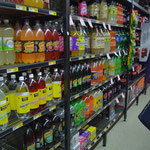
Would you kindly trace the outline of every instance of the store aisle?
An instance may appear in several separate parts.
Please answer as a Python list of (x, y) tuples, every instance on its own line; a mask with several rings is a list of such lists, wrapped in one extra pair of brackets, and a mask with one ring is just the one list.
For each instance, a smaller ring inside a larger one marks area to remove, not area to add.
[(127, 122), (124, 122), (122, 117), (121, 119), (108, 134), (107, 143), (107, 147), (103, 147), (102, 145), (102, 141), (95, 149), (96, 150), (149, 150), (150, 148), (150, 131), (146, 128), (143, 125), (138, 119), (138, 116), (139, 114), (148, 102), (150, 99), (150, 87), (148, 91), (147, 89), (147, 95), (141, 95), (139, 99), (139, 104), (137, 107), (135, 103), (134, 103), (128, 112), (128, 117)]

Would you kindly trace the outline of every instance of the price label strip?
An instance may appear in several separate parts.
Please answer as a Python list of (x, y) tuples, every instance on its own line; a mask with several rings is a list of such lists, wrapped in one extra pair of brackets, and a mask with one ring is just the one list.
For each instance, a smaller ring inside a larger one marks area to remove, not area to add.
[(74, 26), (75, 25), (73, 21), (71, 14), (70, 16), (70, 26)]
[(7, 73), (19, 72), (17, 71), (19, 70), (18, 67), (14, 67), (14, 68), (7, 69)]
[(58, 14), (54, 11), (49, 10), (49, 15), (53, 15), (56, 16)]
[(56, 106), (52, 106), (54, 107), (50, 107), (49, 110), (50, 111), (52, 111), (56, 109)]
[(83, 17), (79, 17), (80, 22), (83, 27), (86, 27), (85, 21), (84, 21)]
[(50, 61), (49, 63), (49, 67), (51, 65), (55, 65), (56, 63), (56, 61)]
[(90, 27), (93, 28), (92, 22), (91, 19), (88, 18), (87, 21)]
[(29, 7), (28, 9), (31, 13), (32, 12), (38, 13), (38, 8)]
[(33, 120), (35, 120), (41, 117), (42, 115), (43, 114), (39, 113), (33, 117)]
[(23, 122), (22, 122), (18, 124), (13, 127), (13, 131), (14, 131), (22, 127), (23, 126)]
[(16, 5), (16, 9), (18, 10), (27, 11), (27, 7), (25, 6), (20, 5)]

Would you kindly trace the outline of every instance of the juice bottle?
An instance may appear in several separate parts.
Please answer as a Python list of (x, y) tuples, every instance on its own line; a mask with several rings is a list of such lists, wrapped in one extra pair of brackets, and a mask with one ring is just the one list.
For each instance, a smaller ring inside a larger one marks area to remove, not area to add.
[(44, 33), (45, 47), (46, 45), (45, 49), (46, 47), (45, 56), (45, 60), (47, 61), (52, 60), (52, 51), (53, 47), (52, 42), (52, 36), (51, 25), (51, 21), (50, 23), (50, 27), (48, 27), (48, 23), (46, 22), (45, 21), (44, 32)]
[(38, 113), (39, 104), (38, 89), (38, 85), (36, 81), (34, 80), (34, 76), (35, 75), (31, 74), (29, 76), (29, 82), (28, 86), (30, 95), (30, 108), (31, 110), (30, 111), (31, 115), (34, 115)]
[(80, 110), (80, 118), (81, 122), (80, 123), (85, 121), (85, 106), (86, 108), (84, 100), (81, 98), (76, 102), (78, 102), (81, 109)]
[(93, 113), (93, 103), (94, 99), (91, 93), (89, 96), (89, 105), (90, 103), (89, 110), (89, 115), (91, 116)]
[(58, 69), (56, 68), (55, 67), (54, 72), (52, 78), (52, 85), (53, 95), (53, 99), (54, 103), (58, 103), (61, 99), (62, 95), (61, 90), (61, 77), (58, 72)]
[(24, 150), (35, 150), (35, 137), (33, 131), (29, 126), (25, 131), (24, 134)]
[(24, 80), (27, 85), (29, 84), (27, 74), (27, 72), (22, 72), (22, 76), (24, 77)]
[(0, 62), (0, 66), (4, 65), (4, 50), (2, 44), (2, 29), (1, 20), (0, 22), (0, 55), (1, 57)]
[(74, 57), (79, 56), (79, 35), (75, 26), (70, 26), (70, 31), (71, 41), (70, 45), (72, 45), (71, 52), (71, 57)]
[(37, 84), (38, 82), (38, 87), (39, 101), (39, 109), (42, 110), (46, 108), (46, 85), (45, 81), (42, 76), (42, 72), (39, 72), (38, 75)]
[(23, 119), (28, 118), (29, 116), (30, 109), (29, 100), (29, 91), (28, 87), (24, 81), (24, 77), (22, 76), (20, 77), (19, 78), (19, 83), (17, 84), (16, 91), (16, 107), (17, 111), (16, 113), (18, 118)]
[(46, 96), (47, 102), (47, 106), (51, 106), (52, 104), (53, 94), (52, 85), (52, 81), (50, 73), (48, 73), (48, 70), (44, 70), (44, 78), (46, 85), (46, 94), (47, 92)]
[(10, 116), (11, 110), (10, 105), (9, 94), (9, 90), (7, 85), (5, 84), (4, 79), (3, 77), (0, 77), (0, 91), (1, 89), (4, 93), (6, 97), (7, 107), (7, 112), (8, 118)]
[(79, 5), (78, 10), (79, 16), (85, 16), (86, 18), (87, 14), (87, 2), (84, 0), (79, 0)]
[(23, 45), (22, 46), (22, 62), (26, 64), (31, 64), (35, 62), (35, 58), (34, 47), (34, 35), (32, 30), (29, 24), (29, 21), (27, 20), (26, 19), (23, 27), (21, 31), (21, 40)]
[(99, 60), (98, 63), (98, 81), (101, 82), (103, 81), (103, 65), (101, 60)]
[(105, 46), (105, 42), (104, 33), (101, 27), (99, 29), (100, 33), (100, 37), (101, 41), (100, 39), (101, 43), (100, 48), (100, 53), (103, 54), (104, 52)]
[(21, 63), (22, 61), (22, 49), (21, 34), (21, 27), (19, 23), (20, 22), (16, 22), (15, 28), (13, 29), (15, 29), (14, 32), (14, 46), (16, 54), (16, 63)]
[(62, 96), (62, 100), (64, 100), (64, 70), (62, 69), (60, 70), (61, 82), (61, 90)]
[(90, 104), (89, 95), (86, 95), (81, 98), (84, 100), (85, 104), (85, 115), (86, 119), (89, 117), (90, 113)]
[(54, 22), (56, 23), (52, 25), (52, 37), (53, 41), (52, 39), (53, 45), (53, 53), (54, 59), (59, 59), (60, 54), (59, 53), (59, 39), (58, 26), (58, 22)]
[(103, 106), (103, 94), (102, 89), (99, 89), (98, 92), (98, 103), (100, 110)]
[(63, 29), (63, 25), (61, 22), (60, 26), (59, 37), (59, 48), (60, 58), (64, 58), (65, 57), (64, 54), (64, 34), (63, 36), (64, 32)]
[(11, 79), (8, 86), (9, 90), (9, 94), (10, 106), (12, 111), (16, 111), (16, 89), (17, 85), (16, 76), (17, 75), (13, 74), (11, 75)]
[(3, 38), (3, 42), (4, 58), (4, 62), (6, 65), (10, 64), (14, 64), (15, 62), (16, 57), (15, 59), (14, 43), (14, 30), (9, 23), (9, 21), (10, 20), (6, 19), (5, 18), (3, 27), (2, 30), (3, 28), (2, 34)]
[(106, 22), (107, 18), (108, 8), (106, 0), (102, 0), (100, 6), (100, 20)]
[(113, 16), (114, 10), (114, 4), (113, 6), (114, 2), (112, 1), (108, 9), (108, 15), (107, 22), (112, 23), (114, 23), (114, 14)]
[(44, 34), (41, 28), (39, 21), (37, 19), (36, 24), (34, 27), (34, 30), (33, 31), (35, 39), (35, 44), (34, 42), (35, 45), (34, 46), (35, 54), (36, 62), (43, 62), (45, 59), (45, 47)]
[(34, 6), (34, 1), (36, 0), (24, 0), (24, 5), (30, 6)]
[(7, 73), (5, 73), (3, 74), (4, 82), (8, 87), (9, 81), (7, 77)]

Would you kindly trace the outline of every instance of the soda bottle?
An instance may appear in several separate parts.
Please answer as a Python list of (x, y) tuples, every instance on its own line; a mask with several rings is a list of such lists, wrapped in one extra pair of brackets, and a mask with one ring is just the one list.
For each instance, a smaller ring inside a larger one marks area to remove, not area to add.
[(75, 95), (77, 92), (78, 81), (77, 78), (77, 66), (75, 64), (72, 68), (72, 95)]
[(52, 83), (53, 95), (53, 99), (54, 103), (58, 103), (61, 99), (62, 95), (61, 90), (61, 77), (58, 72), (58, 69), (56, 68), (55, 67), (54, 72), (52, 78)]
[(16, 56), (16, 63), (21, 63), (22, 61), (22, 49), (21, 34), (21, 27), (19, 23), (20, 22), (16, 22), (16, 24), (14, 30), (14, 45)]
[(103, 81), (103, 65), (101, 60), (99, 60), (98, 63), (98, 81), (101, 82)]
[(24, 81), (24, 77), (22, 76), (20, 77), (19, 78), (19, 83), (17, 84), (16, 91), (16, 107), (17, 111), (16, 113), (18, 118), (23, 119), (28, 118), (29, 116), (30, 111), (29, 96), (29, 91), (28, 87)]
[(25, 131), (24, 134), (24, 150), (35, 150), (35, 137), (33, 131), (29, 126)]
[(52, 88), (52, 81), (50, 73), (48, 73), (48, 70), (44, 70), (44, 78), (46, 85), (46, 94), (47, 92), (46, 96), (47, 102), (47, 106), (51, 106), (52, 104), (53, 95), (52, 91), (53, 93)]
[(82, 65), (78, 64), (76, 72), (77, 78), (77, 91), (78, 93), (82, 91), (82, 77), (81, 66)]
[(108, 102), (112, 100), (113, 94), (113, 90), (112, 92), (113, 88), (112, 90), (112, 84), (110, 82), (107, 84), (108, 96)]
[(86, 119), (89, 117), (90, 113), (90, 102), (89, 95), (84, 95), (86, 96), (82, 96), (83, 101), (84, 99), (85, 107), (85, 115)]
[(86, 68), (87, 72), (87, 88), (90, 88), (91, 86), (91, 69), (90, 64), (87, 64)]
[(103, 94), (103, 105), (104, 107), (107, 103), (107, 100), (108, 96), (107, 89), (106, 85), (104, 85), (102, 90)]
[(5, 73), (3, 74), (4, 82), (8, 87), (9, 81), (7, 77), (7, 73)]
[(0, 92), (0, 104), (1, 102), (0, 107), (1, 108), (0, 111), (1, 115), (0, 120), (0, 130), (5, 130), (7, 128), (8, 122), (8, 116), (7, 111), (8, 113), (7, 107), (7, 103), (5, 95), (1, 89)]
[(80, 108), (80, 123), (81, 123), (85, 121), (85, 103), (81, 97), (77, 102), (79, 104)]
[(7, 107), (7, 114), (9, 118), (11, 111), (10, 105), (9, 94), (9, 90), (7, 85), (5, 84), (4, 79), (3, 77), (0, 77), (0, 90), (2, 90), (6, 97)]
[(64, 54), (64, 34), (63, 36), (64, 32), (63, 29), (63, 25), (61, 22), (60, 26), (59, 37), (59, 48), (60, 58), (64, 58), (65, 57)]
[(3, 27), (2, 30), (3, 28), (2, 35), (3, 39), (2, 37), (3, 44), (4, 56), (4, 62), (6, 65), (10, 64), (14, 64), (15, 62), (16, 57), (15, 59), (14, 43), (14, 30), (10, 24), (9, 25), (9, 21), (10, 20), (6, 19), (5, 18)]
[(34, 80), (34, 76), (35, 75), (31, 74), (29, 76), (29, 82), (28, 86), (30, 95), (30, 106), (31, 112), (30, 110), (31, 115), (34, 115), (38, 113), (39, 103), (38, 86), (37, 82)]
[(86, 86), (86, 71), (84, 65), (85, 64), (81, 64), (81, 72), (82, 80), (81, 78), (82, 82), (82, 88), (84, 91), (87, 87)]
[(13, 74), (11, 75), (11, 79), (8, 86), (9, 90), (9, 94), (10, 106), (12, 111), (16, 111), (16, 89), (17, 85), (16, 76), (17, 75)]
[(48, 148), (52, 147), (53, 143), (53, 124), (52, 120), (50, 120), (47, 116), (45, 119), (44, 117), (43, 127), (44, 141), (45, 145), (45, 149), (50, 149)]
[(37, 84), (38, 82), (38, 87), (39, 101), (39, 109), (42, 110), (46, 108), (46, 85), (45, 81), (42, 76), (42, 72), (39, 72), (38, 75)]
[(79, 4), (77, 5), (79, 5), (78, 10), (79, 16), (82, 16), (86, 17), (87, 15), (87, 2), (84, 0), (79, 0)]
[(45, 48), (46, 52), (45, 50), (45, 60), (48, 61), (53, 59), (52, 56), (53, 58), (52, 53), (53, 46), (52, 43), (52, 33), (51, 26), (51, 22), (50, 22), (48, 27), (48, 23), (46, 22), (45, 22), (44, 28), (43, 32), (44, 30), (44, 34), (45, 46), (46, 50)]
[(4, 52), (5, 52), (3, 48), (3, 46), (2, 43), (3, 45), (2, 40), (3, 39), (2, 34), (3, 30), (2, 25), (0, 20), (0, 55), (1, 57), (0, 62), (0, 66), (4, 65)]
[(62, 96), (62, 100), (64, 100), (64, 70), (62, 68), (60, 72), (61, 80), (61, 90)]
[(71, 123), (71, 132), (74, 131), (75, 127), (75, 110), (73, 106), (71, 104), (70, 107), (70, 117), (71, 121), (70, 119)]
[(103, 59), (103, 63), (102, 61), (103, 65), (103, 81), (105, 81), (107, 77), (107, 64), (106, 59)]
[(94, 97), (93, 104), (93, 108), (94, 112), (97, 112), (99, 108), (98, 101), (99, 101), (98, 98), (99, 98), (98, 91), (94, 91), (93, 94), (93, 99)]
[(22, 62), (26, 64), (31, 64), (35, 62), (35, 58), (34, 47), (34, 35), (32, 30), (29, 24), (29, 21), (27, 20), (26, 19), (23, 27), (21, 31), (21, 35), (22, 49)]
[(100, 30), (99, 34), (100, 32), (100, 53), (103, 54), (104, 52), (105, 46), (105, 42), (104, 33), (101, 27), (99, 27), (99, 32)]
[(98, 72), (97, 61), (96, 60), (92, 62), (91, 65), (91, 75), (92, 73), (91, 81), (92, 86), (93, 85), (97, 84), (98, 80)]
[(107, 18), (107, 17), (108, 13), (107, 15), (108, 11), (108, 8), (106, 0), (102, 0), (100, 6), (100, 20), (106, 22)]
[(93, 104), (94, 98), (92, 94), (90, 94), (89, 97), (89, 105), (90, 103), (89, 110), (89, 116), (91, 116), (92, 115), (94, 111), (93, 108)]
[(45, 47), (44, 34), (41, 28), (39, 20), (36, 20), (36, 25), (34, 26), (34, 30), (33, 31), (35, 39), (35, 41), (34, 45), (35, 43), (34, 48), (35, 52), (36, 62), (43, 62), (45, 59)]
[(52, 25), (52, 37), (53, 41), (52, 39), (53, 45), (53, 53), (54, 59), (59, 59), (60, 56), (59, 51), (59, 39), (58, 26), (58, 22), (54, 22), (56, 23)]

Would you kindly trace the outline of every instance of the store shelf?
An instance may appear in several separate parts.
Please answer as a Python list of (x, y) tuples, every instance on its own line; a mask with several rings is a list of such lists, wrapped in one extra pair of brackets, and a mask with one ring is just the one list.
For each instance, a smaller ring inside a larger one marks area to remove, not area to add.
[[(11, 122), (10, 120), (8, 126), (5, 130), (1, 131), (0, 132), (0, 139), (13, 132), (28, 124), (37, 119), (45, 115), (54, 110), (61, 105), (62, 105), (63, 102), (61, 102), (56, 105), (52, 105), (54, 106), (49, 107), (44, 110), (33, 116), (30, 116), (28, 119), (20, 120), (16, 117), (11, 119)], [(15, 115), (14, 113), (13, 115)]]
[[(94, 23), (103, 25), (103, 22), (99, 20), (95, 19), (88, 18), (86, 17), (82, 17), (85, 22), (88, 22), (88, 19), (91, 19), (91, 22)], [(104, 21), (105, 25), (109, 25), (109, 24), (114, 27), (119, 27), (126, 28), (130, 28), (126, 25), (114, 24), (106, 22), (105, 23)], [(73, 15), (72, 18), (73, 20), (78, 21), (80, 20), (80, 16), (77, 16)]]
[(60, 60), (55, 60), (42, 62), (30, 64), (19, 64), (9, 65), (5, 65), (2, 67), (0, 67), (0, 74), (7, 73), (11, 73), (23, 71), (27, 70), (34, 69), (42, 67), (50, 66), (64, 63), (64, 60), (62, 59), (58, 59)]
[(46, 16), (49, 15), (53, 17), (58, 17), (62, 16), (62, 12), (61, 14), (60, 12), (51, 10), (38, 8), (24, 5), (14, 3), (8, 2), (0, 2), (0, 12), (4, 14), (8, 15), (8, 14), (12, 16), (12, 15), (16, 15), (14, 17), (18, 16), (22, 17), (26, 17), (23, 15), (28, 15), (26, 16), (30, 15), (30, 17), (32, 17), (31, 15), (37, 16), (46, 15)]
[(63, 142), (58, 142), (58, 143), (54, 145), (54, 146), (49, 149), (50, 150), (56, 150), (62, 143)]
[(126, 71), (122, 72), (114, 76), (109, 77), (109, 79), (107, 79), (104, 81), (95, 85), (90, 88), (83, 91), (79, 93), (74, 95), (71, 97), (71, 101), (80, 97), (84, 95), (85, 94), (89, 93), (94, 90), (100, 87), (106, 83), (110, 81), (110, 80), (116, 78), (119, 74), (120, 76)]

